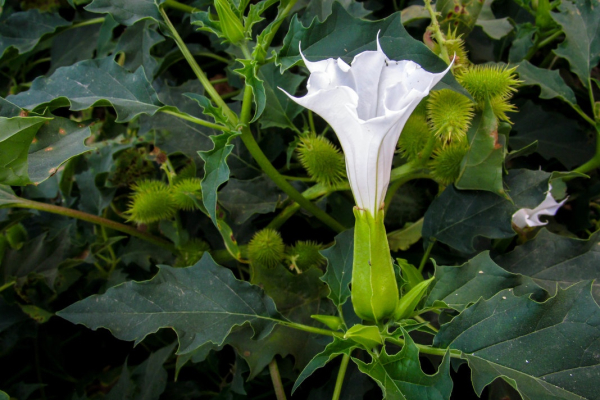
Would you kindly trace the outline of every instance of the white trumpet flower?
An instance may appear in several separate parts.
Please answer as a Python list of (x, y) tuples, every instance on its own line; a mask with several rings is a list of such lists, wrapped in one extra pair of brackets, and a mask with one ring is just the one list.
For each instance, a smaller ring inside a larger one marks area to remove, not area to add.
[(528, 227), (532, 228), (533, 227), (546, 225), (548, 223), (540, 221), (540, 216), (545, 215), (554, 216), (559, 208), (566, 202), (568, 198), (566, 198), (562, 201), (560, 203), (555, 200), (551, 194), (552, 186), (549, 184), (549, 190), (545, 198), (540, 205), (533, 209), (522, 208), (512, 215), (512, 221), (513, 224), (520, 229), (524, 229)]
[(389, 183), (393, 157), (400, 134), (407, 120), (418, 104), (442, 78), (451, 67), (440, 73), (429, 73), (414, 61), (392, 61), (383, 53), (377, 37), (377, 51), (365, 51), (355, 56), (350, 66), (341, 59), (328, 59), (316, 62), (309, 62), (300, 51), (306, 65), (311, 73), (307, 84), (308, 94), (299, 98), (288, 95), (292, 100), (316, 113), (326, 120), (337, 134), (345, 155), (347, 173), (352, 191), (358, 208), (369, 211), (373, 216), (381, 209)]

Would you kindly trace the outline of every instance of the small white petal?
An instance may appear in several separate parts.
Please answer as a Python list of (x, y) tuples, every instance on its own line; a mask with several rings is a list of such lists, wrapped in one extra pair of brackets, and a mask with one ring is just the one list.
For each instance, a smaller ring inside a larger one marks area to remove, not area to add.
[(552, 187), (550, 187), (545, 199), (536, 208), (532, 209), (523, 208), (518, 210), (513, 216), (512, 219), (513, 224), (521, 229), (528, 227), (533, 227), (546, 225), (547, 223), (540, 220), (539, 218), (544, 215), (552, 216), (555, 215), (558, 210), (569, 198), (566, 198), (562, 201), (560, 203), (555, 200), (551, 194)]

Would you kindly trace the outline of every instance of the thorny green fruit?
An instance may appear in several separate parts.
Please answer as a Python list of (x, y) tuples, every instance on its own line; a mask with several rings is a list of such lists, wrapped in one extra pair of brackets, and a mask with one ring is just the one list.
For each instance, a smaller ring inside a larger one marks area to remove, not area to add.
[(266, 228), (256, 233), (248, 245), (248, 254), (251, 264), (269, 268), (273, 268), (283, 260), (285, 251), (285, 245), (279, 233), (275, 229)]

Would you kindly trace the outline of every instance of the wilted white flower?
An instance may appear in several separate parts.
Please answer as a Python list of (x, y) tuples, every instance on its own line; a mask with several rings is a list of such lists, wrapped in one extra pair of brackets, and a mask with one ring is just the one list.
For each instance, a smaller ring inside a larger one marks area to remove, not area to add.
[(341, 59), (329, 59), (311, 63), (301, 54), (307, 67), (311, 73), (307, 85), (308, 93), (304, 97), (298, 98), (288, 95), (293, 100), (324, 118), (337, 134), (345, 155), (347, 174), (357, 206), (375, 215), (382, 206), (389, 183), (393, 157), (400, 134), (407, 120), (418, 104), (450, 69), (436, 74), (425, 71), (421, 66), (412, 61), (391, 61), (383, 52), (377, 38), (377, 51), (364, 51), (356, 56), (350, 66)]
[(539, 217), (543, 215), (555, 215), (559, 208), (566, 202), (568, 198), (566, 198), (558, 204), (551, 194), (552, 186), (549, 184), (549, 190), (543, 202), (533, 209), (522, 208), (512, 215), (512, 223), (516, 226), (521, 229), (528, 227), (533, 227), (546, 225), (548, 223), (540, 221)]

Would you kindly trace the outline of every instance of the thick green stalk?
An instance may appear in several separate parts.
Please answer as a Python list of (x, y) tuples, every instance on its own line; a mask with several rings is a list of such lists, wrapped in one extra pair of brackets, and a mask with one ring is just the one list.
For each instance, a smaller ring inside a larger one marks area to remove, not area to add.
[(431, 239), (431, 241), (428, 246), (424, 254), (419, 266), (418, 271), (421, 272), (422, 272), (429, 258), (429, 256), (433, 247), (435, 243), (435, 239)]
[(573, 170), (573, 172), (586, 173), (596, 168), (600, 167), (600, 126), (595, 127), (597, 131), (596, 140), (596, 152), (592, 159), (591, 159), (582, 165), (577, 168)]
[(284, 389), (276, 360), (275, 361), (275, 357), (269, 364), (269, 370), (273, 384), (277, 400), (286, 400), (286, 397)]
[[(415, 343), (415, 345), (419, 350), (419, 352), (423, 354), (427, 354), (439, 356), (444, 356), (448, 351), (447, 349), (435, 348), (425, 345)], [(405, 339), (397, 339), (390, 337), (386, 337), (385, 340), (391, 343), (401, 346), (405, 345)], [(455, 358), (461, 358), (462, 352), (454, 349), (449, 350), (450, 357)]]
[(126, 225), (104, 218), (73, 209), (34, 201), (20, 198), (18, 202), (6, 206), (8, 207), (33, 209), (52, 213), (78, 219), (131, 235), (168, 250), (176, 254), (177, 252), (174, 244), (148, 233), (140, 231), (133, 227)]
[(450, 64), (450, 60), (445, 43), (445, 39), (437, 20), (437, 13), (433, 9), (431, 5), (431, 0), (425, 0), (425, 9), (429, 12), (431, 20), (430, 28), (433, 33), (434, 37), (440, 48), (441, 54), (441, 58), (447, 63), (445, 64)]
[(348, 364), (350, 359), (350, 355), (344, 354), (342, 358), (341, 362), (336, 381), (334, 392), (331, 400), (339, 400), (344, 379)]

